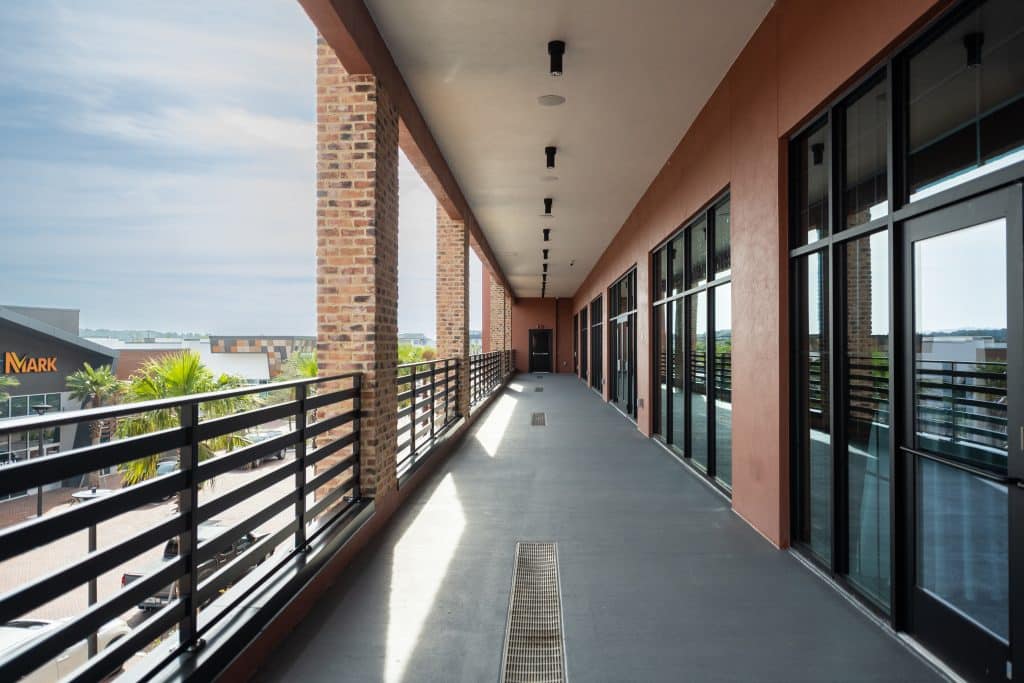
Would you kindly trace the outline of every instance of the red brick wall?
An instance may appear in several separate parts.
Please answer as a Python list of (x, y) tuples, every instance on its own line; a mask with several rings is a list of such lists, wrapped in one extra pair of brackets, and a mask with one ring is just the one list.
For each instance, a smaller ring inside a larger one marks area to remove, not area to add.
[(397, 357), (398, 111), (385, 90), (373, 75), (347, 75), (333, 51), (320, 36), (317, 57), (317, 271), (318, 359), (322, 375), (355, 371), (363, 372), (361, 435), (361, 485), (364, 495), (384, 496), (396, 490), (396, 373)]
[(868, 69), (868, 63), (921, 24), (939, 3), (934, 0), (823, 2), (816, 0), (779, 0), (761, 24), (575, 295), (572, 310), (580, 310), (636, 262), (638, 282), (638, 390), (644, 406), (638, 411), (638, 428), (647, 435), (651, 429), (650, 252), (727, 186), (732, 197), (733, 345), (733, 501), (734, 509), (775, 544), (788, 545), (788, 361), (787, 252), (785, 234), (785, 140), (789, 131), (815, 114), (818, 107)]
[(463, 221), (451, 219), (440, 203), (437, 207), (436, 234), (436, 318), (437, 350), (439, 359), (460, 358), (459, 372), (460, 378), (457, 406), (460, 415), (469, 415), (469, 332), (468, 327), (469, 309), (468, 234)]

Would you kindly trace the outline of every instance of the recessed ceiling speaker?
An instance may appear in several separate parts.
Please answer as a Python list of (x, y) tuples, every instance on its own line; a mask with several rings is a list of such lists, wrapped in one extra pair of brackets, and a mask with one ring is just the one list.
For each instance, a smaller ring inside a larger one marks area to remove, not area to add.
[(537, 100), (541, 106), (549, 106), (547, 107), (559, 106), (565, 103), (566, 98), (560, 95), (554, 94), (546, 94), (538, 97)]
[(548, 51), (550, 64), (549, 69), (550, 75), (555, 77), (563, 75), (563, 57), (566, 45), (564, 41), (558, 40), (553, 40), (548, 43)]

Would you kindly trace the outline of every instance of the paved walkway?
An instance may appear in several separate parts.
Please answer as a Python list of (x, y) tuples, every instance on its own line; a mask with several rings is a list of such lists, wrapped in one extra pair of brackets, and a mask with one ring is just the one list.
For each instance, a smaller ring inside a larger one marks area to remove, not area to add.
[[(574, 377), (520, 375), (482, 417), (455, 454), (412, 496), (378, 540), (367, 549), (277, 653), (259, 677), (262, 681), (494, 681), (498, 679), (516, 540), (555, 540), (559, 546), (569, 678), (576, 681), (928, 681), (939, 680), (923, 663), (785, 552), (778, 551), (729, 510), (728, 504)], [(532, 412), (546, 412), (547, 427), (530, 427)]]

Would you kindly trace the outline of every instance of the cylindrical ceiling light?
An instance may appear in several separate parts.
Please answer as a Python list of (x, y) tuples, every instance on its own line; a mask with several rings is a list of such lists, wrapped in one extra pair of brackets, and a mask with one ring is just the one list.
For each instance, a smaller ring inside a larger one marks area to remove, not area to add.
[(543, 199), (544, 205), (544, 215), (548, 215), (548, 216), (552, 214), (553, 198), (547, 197)]
[(543, 259), (546, 260), (549, 258), (549, 249), (544, 249), (542, 250), (543, 254)]
[(548, 43), (548, 52), (550, 59), (550, 75), (555, 77), (563, 75), (563, 57), (566, 45), (564, 41), (558, 40), (553, 40)]
[(980, 66), (982, 62), (982, 48), (984, 40), (984, 34), (980, 32), (973, 32), (965, 35), (963, 39), (964, 44), (967, 54), (967, 66), (972, 68)]
[(550, 237), (551, 229), (549, 228), (545, 228), (542, 230), (543, 234), (543, 241), (547, 242), (550, 241)]
[(549, 170), (555, 168), (555, 156), (558, 149), (554, 146), (545, 146), (546, 166)]
[(548, 266), (549, 264), (545, 262), (545, 263), (542, 264), (544, 274), (545, 272), (545, 275), (548, 271)]

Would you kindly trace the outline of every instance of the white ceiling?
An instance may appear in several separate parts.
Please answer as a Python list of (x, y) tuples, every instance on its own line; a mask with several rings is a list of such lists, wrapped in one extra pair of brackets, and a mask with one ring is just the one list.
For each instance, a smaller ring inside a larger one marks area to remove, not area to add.
[[(518, 297), (540, 296), (543, 247), (551, 248), (547, 296), (572, 296), (631, 211), (771, 6), (772, 0), (369, 0), (365, 2)], [(548, 75), (547, 41), (566, 40), (563, 77)], [(557, 107), (540, 106), (538, 96), (559, 93), (568, 101)], [(544, 146), (558, 146), (556, 169), (545, 169)], [(554, 197), (554, 218), (542, 219), (544, 196)], [(541, 227), (552, 227), (551, 243), (542, 242)]]

